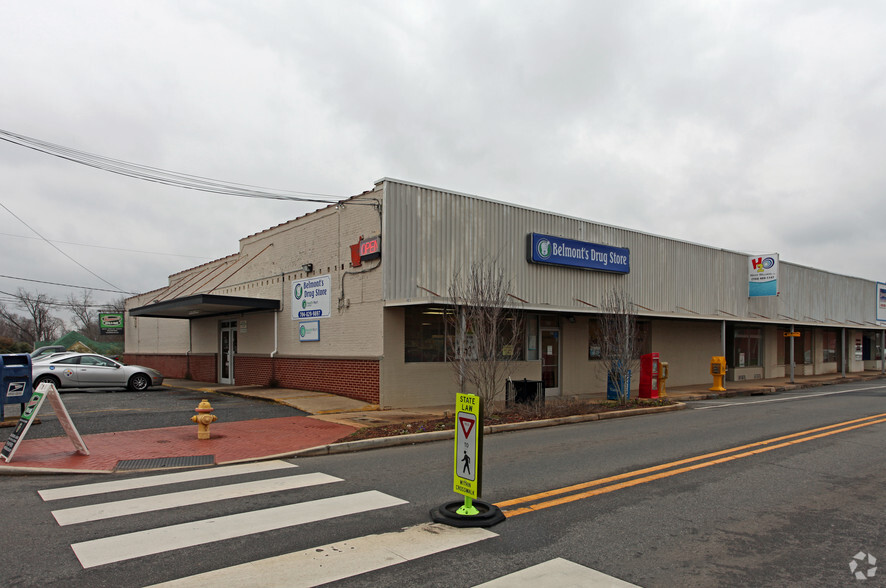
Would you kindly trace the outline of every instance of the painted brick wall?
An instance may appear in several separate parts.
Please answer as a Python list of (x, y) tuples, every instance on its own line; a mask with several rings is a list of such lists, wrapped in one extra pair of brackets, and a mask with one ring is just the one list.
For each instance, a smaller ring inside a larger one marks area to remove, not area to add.
[[(128, 364), (136, 364), (157, 369), (166, 378), (184, 379), (189, 377), (193, 380), (205, 382), (217, 382), (217, 354), (197, 355), (191, 355), (189, 359), (187, 355), (157, 354), (124, 354), (124, 361)], [(190, 367), (190, 376), (187, 375)]]
[(304, 358), (279, 358), (239, 356), (235, 360), (235, 380), (238, 385), (268, 385), (275, 378), (279, 387), (332, 393), (374, 404), (379, 404), (379, 360), (367, 360)]

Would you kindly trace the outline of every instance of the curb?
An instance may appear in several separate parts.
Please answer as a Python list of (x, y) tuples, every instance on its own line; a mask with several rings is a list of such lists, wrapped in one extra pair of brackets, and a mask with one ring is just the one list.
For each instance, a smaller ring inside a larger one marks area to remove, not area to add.
[(685, 401), (711, 400), (723, 398), (764, 395), (773, 395), (788, 391), (820, 387), (827, 385), (842, 384), (856, 382), (863, 382), (882, 379), (886, 376), (879, 374), (868, 376), (848, 376), (831, 380), (788, 383), (774, 386), (761, 386), (757, 388), (751, 388), (732, 390), (728, 390), (724, 392), (714, 392), (702, 391), (679, 394), (680, 400)]
[[(322, 445), (293, 452), (290, 457), (312, 457), (341, 454), (366, 450), (454, 439), (454, 430), (446, 430), (385, 437)], [(643, 408), (639, 409), (615, 411), (523, 422), (484, 426), (484, 434), (492, 434), (513, 431), (534, 429), (567, 424), (571, 424), (671, 411), (687, 409), (686, 403), (679, 402), (668, 406)]]
[(46, 475), (69, 474), (101, 474), (105, 475), (114, 474), (115, 472), (111, 470), (92, 470), (70, 469), (51, 468), (4, 466), (0, 466), (0, 476), (5, 475)]

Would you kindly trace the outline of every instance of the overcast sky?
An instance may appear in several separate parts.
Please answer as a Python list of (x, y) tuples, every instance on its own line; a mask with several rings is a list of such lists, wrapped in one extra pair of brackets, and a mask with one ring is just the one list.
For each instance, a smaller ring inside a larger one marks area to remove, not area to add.
[[(886, 206), (886, 2), (754, 1), (398, 1), (90, 1), (0, 0), (0, 129), (129, 162), (238, 183), (347, 197), (371, 188), (375, 180), (387, 176), (741, 252), (780, 254), (782, 260), (873, 280), (886, 280), (886, 249), (882, 229)], [(318, 208), (314, 205), (206, 194), (113, 175), (0, 141), (0, 201), (10, 212), (0, 207), (0, 274), (17, 278), (137, 292), (164, 287), (170, 274), (238, 251), (238, 239)], [(0, 292), (43, 291), (61, 299), (81, 291), (3, 277)], [(90, 271), (84, 270), (40, 238), (24, 222)], [(100, 303), (120, 295), (96, 290)]]

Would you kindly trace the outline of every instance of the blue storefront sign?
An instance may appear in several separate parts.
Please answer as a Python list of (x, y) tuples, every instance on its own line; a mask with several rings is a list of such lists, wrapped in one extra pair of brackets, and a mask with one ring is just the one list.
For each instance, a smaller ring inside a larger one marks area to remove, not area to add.
[(530, 233), (527, 240), (527, 260), (532, 263), (548, 264), (592, 270), (612, 272), (625, 274), (630, 272), (630, 253), (629, 249), (580, 241), (536, 233)]

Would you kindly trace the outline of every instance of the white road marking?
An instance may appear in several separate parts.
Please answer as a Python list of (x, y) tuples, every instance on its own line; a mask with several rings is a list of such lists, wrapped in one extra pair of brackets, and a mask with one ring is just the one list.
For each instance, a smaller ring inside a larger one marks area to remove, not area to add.
[(294, 468), (299, 466), (278, 460), (218, 467), (211, 467), (188, 471), (135, 478), (131, 478), (97, 483), (43, 490), (37, 491), (44, 501), (63, 499), (151, 487), (176, 483), (210, 479), (245, 474), (266, 472), (289, 468)]
[(405, 501), (374, 490), (355, 494), (335, 497), (191, 522), (72, 544), (72, 549), (84, 568), (88, 568), (144, 556), (307, 523), (405, 504)]
[(225, 585), (240, 588), (262, 587), (297, 588), (316, 586), (417, 559), (498, 536), (497, 534), (482, 528), (457, 528), (435, 523), (425, 523), (396, 532), (365, 536), (208, 572), (156, 585), (150, 588), (199, 588)]
[(837, 391), (825, 392), (810, 394), (791, 396), (772, 399), (733, 403), (703, 406), (693, 406), (693, 410), (701, 410), (742, 406), (778, 402), (784, 402), (802, 399), (824, 396), (844, 394), (854, 392), (876, 390), (886, 388), (886, 386), (874, 386), (872, 387)]
[(559, 588), (637, 588), (632, 584), (562, 558), (557, 558), (496, 579), (477, 586), (474, 588), (536, 588), (540, 586), (555, 586)]
[(61, 526), (123, 516), (230, 499), (289, 490), (317, 485), (343, 481), (342, 479), (321, 473), (306, 474), (232, 484), (213, 487), (209, 493), (206, 489), (198, 489), (103, 503), (52, 511), (53, 516)]

